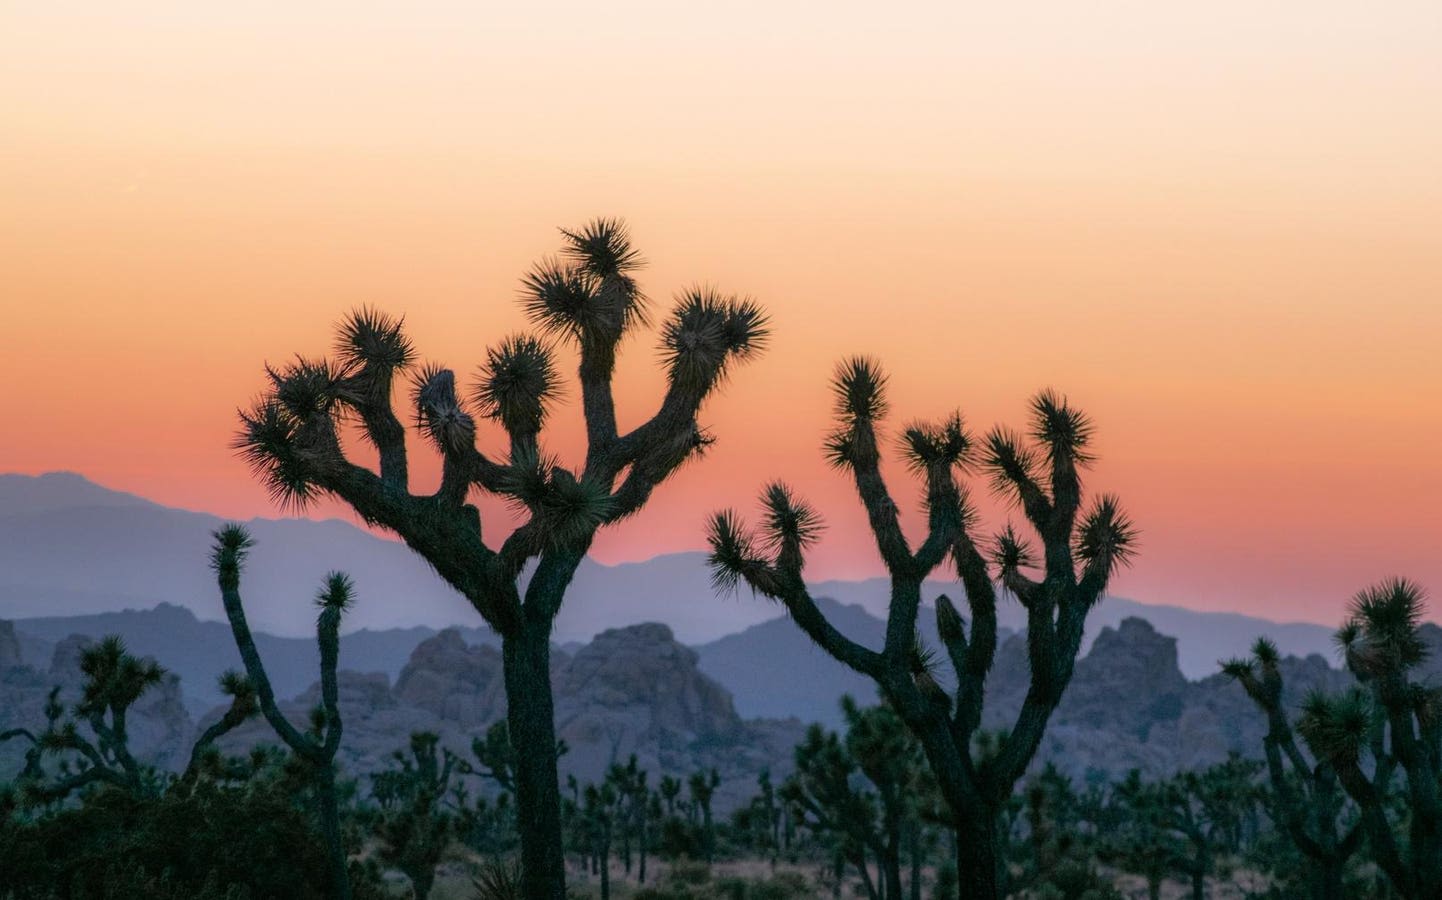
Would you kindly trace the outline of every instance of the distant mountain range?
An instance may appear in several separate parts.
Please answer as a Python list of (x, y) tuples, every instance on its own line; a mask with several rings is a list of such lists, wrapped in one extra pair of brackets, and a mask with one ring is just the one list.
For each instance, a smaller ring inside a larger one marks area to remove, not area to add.
[[(0, 475), (0, 618), (23, 619), (19, 629), (32, 639), (57, 642), (69, 628), (91, 634), (109, 628), (126, 633), (137, 650), (145, 653), (148, 625), (101, 619), (65, 623), (62, 618), (154, 609), (168, 617), (187, 609), (201, 621), (189, 623), (197, 661), (230, 659), (229, 640), (208, 559), (211, 532), (224, 521), (216, 516), (166, 507), (134, 495), (110, 490), (70, 472), (36, 476)], [(666, 623), (680, 642), (697, 647), (703, 668), (731, 687), (742, 715), (772, 715), (811, 697), (808, 687), (858, 683), (807, 642), (776, 605), (750, 596), (716, 597), (700, 553), (681, 553), (613, 567), (587, 560), (578, 573), (555, 627), (558, 644), (583, 644), (607, 628), (647, 622)], [(475, 612), (406, 547), (339, 520), (257, 519), (247, 523), (257, 541), (243, 589), (253, 626), (280, 641), (294, 639), (295, 678), (311, 671), (312, 597), (325, 572), (337, 568), (350, 572), (358, 586), (358, 603), (348, 619), (347, 659), (368, 660), (362, 668), (396, 674), (417, 641), (448, 625), (468, 627), (468, 640), (483, 641), (486, 632)], [(1088, 619), (1089, 636), (1130, 616), (1144, 617), (1163, 633), (1177, 635), (1180, 670), (1191, 679), (1214, 673), (1217, 659), (1242, 653), (1259, 634), (1272, 637), (1286, 654), (1331, 653), (1330, 628), (1309, 624), (1281, 624), (1239, 614), (1209, 613), (1107, 597)], [(862, 640), (878, 641), (887, 592), (880, 578), (864, 582), (818, 582), (813, 589), (844, 622), (843, 629)], [(805, 678), (775, 678), (794, 659), (815, 659)], [(1025, 626), (1019, 605), (1004, 603), (1001, 625), (1014, 631)], [(944, 590), (957, 594), (956, 586), (937, 582), (927, 584), (927, 603)], [(923, 610), (923, 627), (933, 628), (930, 609)], [(189, 690), (208, 694), (187, 676)], [(754, 658), (732, 652), (743, 645)]]

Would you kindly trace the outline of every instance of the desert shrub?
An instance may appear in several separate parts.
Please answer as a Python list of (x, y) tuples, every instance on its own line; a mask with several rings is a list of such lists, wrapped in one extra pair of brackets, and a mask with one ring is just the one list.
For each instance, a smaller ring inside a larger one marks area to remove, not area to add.
[(482, 862), (472, 880), (474, 889), (473, 900), (518, 900), (522, 898), (520, 865), (515, 860), (495, 859)]
[[(11, 820), (0, 831), (0, 897), (75, 900), (146, 897), (161, 900), (258, 900), (262, 898), (322, 899), (328, 895), (324, 843), (311, 820), (280, 779), (263, 779), (242, 788), (203, 783), (189, 796), (174, 791), (153, 800), (108, 787), (91, 792), (80, 802), (29, 821)], [(356, 898), (375, 895), (366, 885), (357, 885)]]

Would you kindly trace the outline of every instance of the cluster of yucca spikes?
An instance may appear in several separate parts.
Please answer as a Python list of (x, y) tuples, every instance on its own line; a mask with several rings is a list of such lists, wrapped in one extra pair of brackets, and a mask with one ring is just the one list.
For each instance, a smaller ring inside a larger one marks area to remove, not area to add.
[[(860, 645), (831, 626), (813, 601), (802, 576), (806, 550), (822, 532), (819, 514), (781, 483), (762, 490), (763, 519), (759, 531), (751, 532), (733, 510), (716, 513), (709, 522), (710, 564), (717, 589), (730, 590), (741, 584), (785, 604), (793, 619), (818, 645), (844, 664), (874, 679), (891, 705), (925, 743), (943, 791), (958, 817), (977, 816), (994, 829), (996, 812), (1034, 754), (1047, 721), (1070, 677), (1086, 614), (1100, 598), (1113, 572), (1129, 560), (1135, 541), (1135, 530), (1115, 499), (1104, 495), (1083, 512), (1079, 470), (1091, 461), (1092, 423), (1063, 397), (1047, 390), (1032, 398), (1030, 431), (1024, 436), (999, 427), (976, 440), (956, 412), (935, 423), (914, 423), (903, 427), (893, 443), (921, 483), (927, 533), (914, 547), (901, 529), (898, 508), (880, 471), (885, 442), (878, 428), (888, 414), (887, 377), (876, 360), (860, 357), (843, 361), (832, 380), (836, 426), (823, 447), (829, 462), (852, 477), (892, 585), (884, 648), (879, 651)], [(997, 590), (992, 578), (1027, 608), (1031, 688), (1016, 723), (995, 755), (975, 761), (972, 745), (981, 717), (984, 683), (995, 659)], [(955, 696), (948, 696), (932, 673), (934, 654), (920, 645), (916, 627), (922, 581), (948, 559), (954, 563), (972, 615), (970, 629), (948, 597), (936, 603), (938, 631), (957, 676)], [(979, 467), (990, 475), (994, 488), (1017, 503), (1044, 546), (1039, 556), (1009, 527), (990, 541), (975, 536), (976, 514), (957, 476)], [(999, 875), (970, 874), (979, 879), (976, 896), (995, 896)], [(1040, 565), (1044, 577), (1035, 581), (1025, 570)], [(997, 868), (996, 858), (975, 865)]]
[[(1359, 808), (1369, 851), (1401, 897), (1416, 898), (1442, 896), (1442, 688), (1417, 682), (1410, 674), (1428, 655), (1420, 630), (1426, 595), (1418, 585), (1398, 577), (1367, 588), (1353, 598), (1349, 618), (1335, 636), (1349, 671), (1358, 678), (1359, 686), (1336, 694), (1314, 692), (1305, 697), (1295, 729), (1317, 762), (1310, 766), (1296, 743), (1282, 705), (1283, 680), (1276, 646), (1266, 639), (1257, 640), (1251, 659), (1224, 661), (1223, 672), (1236, 679), (1268, 717), (1267, 754), (1273, 782), (1284, 806), (1325, 803), (1329, 812), (1338, 806), (1329, 793), (1338, 781)], [(1409, 841), (1400, 844), (1388, 816), (1393, 775), (1399, 765), (1405, 775)], [(1310, 857), (1320, 860), (1315, 834), (1289, 822), (1294, 841)], [(1310, 776), (1303, 798), (1296, 798), (1281, 769), (1284, 756), (1298, 775)], [(1355, 848), (1357, 837), (1349, 832), (1341, 846)]]
[[(79, 666), (84, 679), (79, 701), (69, 711), (60, 700), (60, 687), (52, 689), (45, 707), (46, 726), (38, 734), (22, 727), (0, 732), (0, 743), (17, 738), (30, 744), (20, 779), (21, 802), (33, 806), (55, 803), (90, 784), (103, 783), (136, 795), (153, 796), (166, 788), (170, 781), (150, 766), (139, 764), (129, 748), (128, 710), (149, 690), (162, 682), (167, 672), (153, 660), (137, 658), (128, 652), (121, 637), (110, 635), (82, 651)], [(232, 700), (223, 717), (203, 732), (193, 746), (189, 766), (175, 783), (184, 787), (192, 784), (221, 736), (239, 726), (254, 713), (253, 696), (245, 679), (230, 671), (221, 677), (221, 688)], [(42, 762), (48, 755), (61, 757), (55, 777), (49, 777)], [(88, 727), (91, 737), (80, 732), (80, 721)]]
[(342, 616), (352, 603), (354, 588), (350, 578), (341, 572), (330, 572), (317, 596), (317, 640), (320, 658), (321, 705), (312, 713), (309, 730), (302, 732), (282, 714), (247, 620), (240, 591), (240, 581), (247, 555), (255, 543), (243, 526), (230, 523), (215, 532), (211, 558), (225, 611), (245, 670), (245, 694), (253, 710), (256, 706), (271, 728), (299, 759), (310, 766), (326, 840), (333, 894), (342, 900), (351, 897), (345, 850), (341, 838), (335, 781), (334, 759), (340, 745), (343, 727), (338, 705), (338, 682), (339, 632)]
[[(527, 560), (555, 546), (583, 546), (598, 527), (638, 511), (657, 484), (712, 440), (695, 420), (702, 404), (737, 363), (761, 351), (767, 340), (766, 316), (755, 303), (699, 287), (684, 291), (659, 331), (669, 387), (655, 416), (629, 433), (618, 433), (611, 384), (620, 340), (648, 322), (647, 303), (633, 276), (642, 263), (622, 222), (602, 219), (563, 233), (564, 253), (537, 265), (522, 280), (522, 305), (536, 332), (508, 336), (488, 350), (470, 392), (463, 391), (454, 372), (438, 364), (421, 364), (400, 319), (368, 308), (354, 312), (340, 324), (334, 359), (298, 359), (267, 370), (271, 388), (244, 412), (236, 445), (281, 505), (301, 506), (324, 494), (339, 497), (368, 521), (393, 530), (430, 560), (503, 634), (518, 618), (498, 587), (515, 578)], [(563, 394), (554, 353), (556, 342), (571, 343), (579, 354), (580, 392), (588, 439), (586, 460), (573, 470), (543, 452), (539, 437), (553, 402)], [(498, 550), (484, 546), (468, 498), (473, 488), (504, 497), (521, 509), (527, 520)], [(409, 419), (443, 458), (442, 482), (435, 495), (411, 495), (403, 419)], [(378, 473), (354, 464), (344, 454), (342, 436), (347, 423), (355, 423), (380, 455)], [(493, 458), (477, 448), (478, 420), (497, 422), (509, 440), (503, 455)], [(411, 382), (411, 415), (398, 415), (392, 405), (395, 383), (405, 377)], [(485, 559), (484, 572), (446, 561), (467, 556)]]

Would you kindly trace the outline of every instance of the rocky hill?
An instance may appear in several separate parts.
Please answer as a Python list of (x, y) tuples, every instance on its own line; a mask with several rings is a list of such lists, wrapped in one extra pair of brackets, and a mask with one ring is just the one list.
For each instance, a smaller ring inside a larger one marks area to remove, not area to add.
[[(1151, 776), (1220, 762), (1232, 751), (1260, 758), (1266, 723), (1240, 687), (1219, 673), (1199, 681), (1187, 681), (1177, 663), (1177, 639), (1159, 634), (1146, 620), (1131, 618), (1099, 632), (1088, 655), (1078, 660), (1071, 683), (1051, 721), (1038, 754), (1038, 762), (1051, 761), (1076, 778), (1092, 775), (1121, 776), (1134, 767)], [(1025, 636), (1016, 634), (999, 648), (997, 664), (989, 686), (984, 728), (1008, 728), (1021, 706), (1028, 685)], [(1338, 690), (1352, 683), (1351, 675), (1329, 666), (1324, 658), (1315, 654), (1304, 659), (1286, 656), (1282, 663), (1288, 702), (1295, 708), (1311, 689)]]
[[(655, 779), (662, 773), (685, 775), (697, 769), (716, 767), (723, 778), (717, 802), (739, 801), (753, 789), (756, 775), (767, 766), (779, 775), (789, 769), (790, 755), (804, 728), (798, 720), (743, 720), (736, 712), (728, 692), (698, 670), (696, 652), (678, 643), (665, 625), (647, 624), (605, 631), (575, 653), (552, 652), (552, 682), (555, 693), (557, 734), (570, 748), (561, 761), (562, 774), (573, 774), (583, 782), (600, 778), (611, 763), (624, 762), (633, 753)], [(447, 629), (419, 644), (393, 686), (384, 674), (340, 673), (340, 706), (345, 726), (342, 756), (353, 771), (374, 771), (417, 730), (436, 731), (443, 745), (469, 757), (471, 740), (505, 714), (500, 652), (492, 646), (467, 644), (456, 630)], [(227, 738), (231, 750), (272, 739), (264, 723), (254, 721)], [(314, 686), (284, 707), (298, 723), (319, 700), (318, 686)]]
[[(731, 662), (683, 646), (665, 625), (646, 624), (608, 630), (573, 650), (553, 649), (552, 670), (558, 736), (570, 746), (561, 769), (586, 781), (634, 752), (649, 772), (680, 774), (714, 766), (723, 774), (722, 805), (746, 797), (762, 767), (781, 777), (791, 766), (791, 752), (807, 721), (826, 714), (843, 688), (867, 688), (864, 682), (830, 682), (820, 651), (764, 658), (779, 645), (735, 646)], [(1098, 630), (1089, 652), (1078, 661), (1074, 676), (1041, 746), (1038, 762), (1053, 761), (1078, 778), (1122, 775), (1133, 768), (1157, 774), (1219, 762), (1231, 751), (1259, 756), (1265, 723), (1238, 686), (1219, 675), (1189, 681), (1178, 666), (1177, 641), (1137, 617)], [(437, 731), (446, 746), (469, 756), (470, 742), (505, 713), (500, 653), (493, 645), (468, 641), (461, 631), (449, 628), (416, 643), (398, 674), (346, 671), (341, 674), (341, 707), (345, 718), (344, 761), (355, 772), (373, 771), (416, 730)], [(61, 684), (72, 699), (79, 682), (78, 653), (89, 637), (71, 636), (56, 642), (48, 666), (37, 666), (26, 654), (33, 641), (9, 622), (0, 622), (0, 728), (41, 724), (43, 700), (51, 684)], [(165, 765), (178, 765), (195, 731), (181, 695), (182, 682), (172, 676), (140, 705), (131, 724), (141, 751)], [(1027, 690), (1026, 638), (1014, 634), (1003, 640), (989, 684), (985, 728), (1009, 727)], [(795, 717), (747, 717), (738, 712), (727, 684), (714, 675), (760, 665), (748, 678), (793, 701), (809, 697), (826, 708), (799, 708)], [(1295, 706), (1312, 689), (1336, 691), (1351, 684), (1351, 677), (1315, 655), (1283, 659), (1289, 702)], [(262, 722), (251, 723), (228, 738), (232, 749), (275, 740)], [(1427, 624), (1423, 635), (1434, 651), (1426, 677), (1442, 676), (1442, 629)], [(285, 705), (288, 714), (302, 722), (319, 697), (314, 684)], [(0, 754), (0, 779), (19, 768), (19, 749), (13, 743)], [(342, 655), (342, 665), (359, 666), (373, 661), (362, 654)], [(163, 649), (165, 634), (150, 636)]]

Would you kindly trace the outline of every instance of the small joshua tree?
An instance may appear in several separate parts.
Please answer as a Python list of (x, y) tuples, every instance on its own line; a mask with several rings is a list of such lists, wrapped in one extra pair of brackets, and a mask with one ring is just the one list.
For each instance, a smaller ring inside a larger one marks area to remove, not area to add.
[[(15, 739), (27, 741), (26, 766), (21, 775), (22, 799), (28, 804), (39, 805), (56, 802), (92, 784), (103, 784), (142, 797), (157, 797), (169, 784), (168, 778), (136, 759), (129, 746), (128, 717), (131, 708), (147, 691), (161, 682), (166, 671), (151, 659), (140, 659), (128, 653), (120, 637), (112, 635), (85, 649), (81, 655), (82, 695), (70, 718), (59, 698), (60, 687), (53, 688), (45, 706), (46, 726), (38, 734), (22, 727), (0, 733), (0, 742)], [(244, 677), (229, 671), (220, 678), (221, 690), (232, 699), (222, 718), (203, 732), (192, 748), (189, 765), (176, 784), (187, 787), (193, 784), (216, 740), (255, 713), (254, 695)], [(42, 761), (49, 755), (62, 756), (56, 777), (48, 778)], [(92, 736), (82, 734), (79, 723), (84, 722)]]
[[(392, 530), (436, 569), (501, 636), (510, 739), (516, 748), (515, 788), (526, 896), (561, 900), (566, 895), (549, 660), (551, 628), (569, 584), (598, 530), (637, 512), (661, 483), (713, 441), (697, 420), (703, 404), (738, 363), (756, 355), (766, 340), (765, 316), (755, 304), (699, 288), (684, 292), (660, 331), (668, 388), (656, 414), (629, 432), (619, 431), (612, 382), (621, 339), (647, 322), (646, 300), (633, 276), (642, 263), (621, 222), (600, 220), (563, 233), (566, 257), (538, 264), (523, 280), (523, 307), (539, 333), (508, 337), (489, 351), (472, 396), (463, 395), (450, 368), (415, 365), (415, 353), (398, 320), (369, 310), (355, 313), (340, 326), (337, 361), (300, 360), (268, 371), (271, 388), (242, 418), (238, 446), (281, 502), (303, 504), (322, 494), (340, 498), (369, 523)], [(587, 441), (584, 460), (575, 468), (564, 467), (541, 451), (541, 430), (560, 387), (549, 339), (569, 343), (579, 351), (579, 391)], [(408, 373), (413, 377), (411, 416), (442, 458), (442, 483), (433, 495), (411, 493), (405, 427), (392, 405), (393, 384)], [(473, 490), (505, 498), (521, 510), (526, 520), (504, 541), (486, 543), (477, 508), (468, 502)], [(344, 421), (356, 421), (380, 456), (377, 472), (351, 462), (341, 439)], [(499, 459), (485, 453), (476, 444), (479, 418), (495, 420), (505, 432), (508, 447)], [(520, 574), (534, 560), (534, 573), (522, 592)]]
[[(1351, 799), (1358, 805), (1372, 855), (1399, 895), (1411, 899), (1442, 897), (1442, 688), (1421, 683), (1412, 674), (1428, 653), (1419, 631), (1426, 597), (1418, 585), (1403, 579), (1392, 579), (1363, 590), (1352, 600), (1350, 618), (1336, 634), (1348, 667), (1363, 687), (1340, 695), (1314, 694), (1306, 698), (1297, 728), (1312, 753), (1331, 766)], [(1388, 780), (1394, 766), (1403, 774), (1406, 841), (1398, 841), (1389, 817)], [(1373, 775), (1369, 778), (1362, 762), (1371, 755)]]
[[(844, 738), (813, 724), (795, 751), (796, 773), (782, 785), (781, 795), (814, 831), (830, 834), (850, 855), (869, 891), (887, 900), (902, 900), (901, 859), (902, 839), (919, 825), (916, 797), (921, 791), (921, 769), (925, 765), (914, 739), (891, 710), (884, 706), (861, 708), (849, 697), (843, 697), (842, 706), (848, 727)], [(879, 888), (871, 884), (866, 854), (874, 855), (880, 880)], [(919, 860), (913, 859), (913, 892), (919, 890)]]
[(720, 784), (719, 774), (715, 768), (708, 770), (699, 770), (691, 774), (687, 783), (693, 811), (699, 814), (700, 819), (703, 854), (708, 865), (714, 861), (716, 839), (712, 807), (713, 794)]
[[(1105, 495), (1083, 512), (1080, 469), (1090, 461), (1091, 422), (1061, 396), (1046, 390), (1033, 399), (1030, 440), (1001, 427), (989, 432), (978, 447), (957, 413), (936, 424), (915, 423), (903, 429), (898, 446), (923, 485), (928, 532), (915, 549), (902, 532), (898, 508), (881, 473), (883, 440), (877, 429), (888, 410), (885, 377), (876, 361), (858, 357), (841, 364), (833, 383), (838, 427), (826, 444), (829, 461), (852, 476), (892, 585), (884, 645), (879, 651), (862, 645), (838, 631), (819, 611), (802, 576), (806, 550), (821, 533), (820, 516), (780, 482), (763, 490), (764, 524), (760, 537), (751, 534), (733, 511), (718, 512), (710, 522), (711, 564), (718, 589), (733, 589), (740, 583), (783, 604), (797, 625), (830, 656), (875, 681), (887, 702), (919, 738), (954, 821), (961, 897), (996, 898), (1005, 891), (997, 818), (1035, 753), (1051, 715), (1070, 681), (1087, 614), (1101, 597), (1115, 569), (1128, 560), (1135, 540), (1132, 526), (1114, 498)], [(972, 743), (981, 721), (985, 681), (993, 665), (997, 641), (997, 591), (992, 566), (1004, 590), (1026, 608), (1030, 685), (1020, 712), (995, 753), (979, 761)], [(949, 558), (956, 565), (971, 613), (970, 628), (945, 595), (936, 600), (937, 627), (957, 677), (956, 691), (948, 696), (931, 673), (929, 654), (918, 642), (916, 625), (923, 581)], [(1043, 543), (1039, 556), (1009, 527), (990, 542), (975, 536), (975, 515), (955, 475), (978, 462), (992, 475), (993, 486), (1017, 502)], [(1036, 581), (1025, 573), (1032, 566), (1042, 570)]]
[(613, 785), (618, 797), (617, 823), (620, 827), (623, 867), (628, 877), (631, 872), (633, 838), (639, 859), (638, 882), (644, 885), (646, 880), (647, 852), (649, 836), (649, 803), (648, 772), (640, 768), (635, 754), (631, 754), (626, 764), (613, 763), (607, 770), (606, 780)]
[(439, 737), (433, 732), (418, 732), (411, 735), (408, 755), (398, 750), (393, 756), (396, 766), (373, 776), (374, 793), (383, 806), (378, 829), (381, 840), (380, 857), (410, 878), (415, 900), (427, 900), (434, 884), (436, 868), (454, 831), (454, 818), (443, 806), (453, 772), (458, 771), (458, 758), (449, 751), (439, 748)]
[[(1274, 801), (1274, 813), (1290, 841), (1309, 863), (1307, 880), (1313, 900), (1340, 900), (1344, 897), (1343, 878), (1348, 861), (1361, 846), (1364, 831), (1361, 819), (1346, 820), (1346, 799), (1333, 763), (1325, 757), (1309, 759), (1297, 740), (1284, 706), (1284, 684), (1279, 666), (1280, 655), (1275, 644), (1265, 637), (1256, 640), (1251, 659), (1232, 659), (1221, 664), (1224, 673), (1237, 680), (1266, 717), (1269, 728), (1262, 744)], [(1372, 792), (1385, 795), (1394, 765), (1376, 741), (1381, 735), (1374, 725), (1372, 732), (1375, 764), (1370, 778)]]
[(313, 714), (310, 730), (302, 733), (280, 711), (267, 673), (247, 622), (239, 587), (245, 559), (254, 542), (242, 526), (228, 525), (216, 532), (212, 556), (224, 607), (257, 704), (267, 723), (298, 759), (309, 767), (320, 810), (322, 829), (326, 841), (332, 888), (337, 900), (348, 900), (352, 895), (340, 825), (334, 760), (343, 732), (338, 705), (337, 667), (339, 652), (339, 627), (342, 615), (352, 602), (353, 587), (349, 578), (340, 572), (329, 573), (316, 601), (321, 611), (316, 622), (321, 672), (321, 705)]

